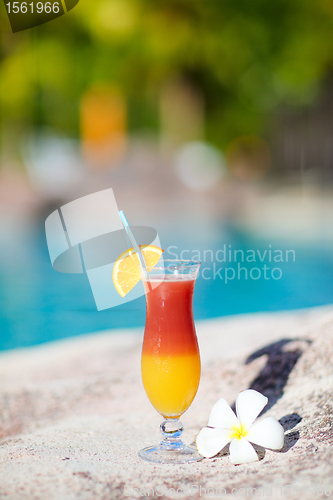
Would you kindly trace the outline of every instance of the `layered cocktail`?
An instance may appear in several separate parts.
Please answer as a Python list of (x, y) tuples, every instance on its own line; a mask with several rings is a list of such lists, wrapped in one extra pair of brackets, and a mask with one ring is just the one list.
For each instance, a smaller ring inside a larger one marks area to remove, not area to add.
[(183, 463), (202, 459), (195, 449), (188, 447), (180, 438), (183, 427), (179, 418), (190, 406), (198, 389), (201, 369), (199, 349), (194, 325), (192, 304), (194, 287), (200, 264), (200, 262), (164, 260), (163, 267), (158, 265), (149, 272), (149, 281), (145, 282), (147, 308), (141, 367), (143, 384), (148, 397), (153, 406), (166, 419), (160, 426), (164, 438), (160, 444), (140, 451), (139, 456), (150, 461), (164, 463)]

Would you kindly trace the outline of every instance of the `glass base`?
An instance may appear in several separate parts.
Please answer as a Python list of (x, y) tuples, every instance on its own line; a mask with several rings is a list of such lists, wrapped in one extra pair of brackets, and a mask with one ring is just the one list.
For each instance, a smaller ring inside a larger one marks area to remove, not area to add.
[(160, 426), (162, 434), (164, 438), (158, 446), (152, 446), (142, 449), (138, 454), (139, 457), (150, 462), (166, 464), (177, 464), (195, 462), (203, 459), (203, 456), (199, 454), (197, 450), (186, 445), (180, 438), (180, 436), (183, 430), (183, 427), (179, 419), (167, 419)]
[(142, 449), (138, 454), (139, 457), (145, 460), (156, 463), (167, 464), (175, 464), (188, 463), (198, 461), (204, 458), (198, 453), (196, 449), (186, 446), (184, 442), (184, 447), (179, 449), (172, 449), (166, 450), (162, 445), (153, 446)]

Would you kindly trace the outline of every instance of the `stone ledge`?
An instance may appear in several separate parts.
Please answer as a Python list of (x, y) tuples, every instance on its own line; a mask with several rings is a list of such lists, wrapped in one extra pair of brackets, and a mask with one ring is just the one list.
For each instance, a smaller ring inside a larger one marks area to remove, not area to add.
[[(244, 498), (244, 488), (257, 488), (257, 496), (272, 493), (271, 498), (315, 498), (314, 489), (330, 488), (333, 496), (333, 430), (332, 421), (333, 359), (333, 307), (322, 308), (284, 313), (244, 315), (197, 323), (203, 363), (202, 381), (196, 399), (182, 419), (185, 426), (184, 438), (190, 444), (199, 429), (206, 424), (211, 407), (221, 395), (232, 404), (239, 390), (252, 387), (269, 396), (268, 414), (280, 419), (286, 431), (285, 445), (281, 452), (260, 451), (262, 458), (258, 463), (234, 467), (223, 454), (213, 459), (181, 466), (153, 465), (138, 459), (137, 452), (140, 448), (158, 442), (160, 418), (147, 400), (140, 379), (141, 331), (98, 333), (17, 351), (4, 352), (0, 356), (0, 498), (18, 500), (82, 500), (134, 498), (154, 493), (156, 498)], [(173, 495), (173, 489), (179, 488), (179, 495)]]

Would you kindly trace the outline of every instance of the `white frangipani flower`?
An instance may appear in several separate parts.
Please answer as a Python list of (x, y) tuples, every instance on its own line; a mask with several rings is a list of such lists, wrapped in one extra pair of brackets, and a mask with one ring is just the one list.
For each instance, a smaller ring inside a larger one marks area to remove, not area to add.
[(230, 443), (230, 462), (235, 465), (257, 461), (258, 456), (251, 443), (267, 448), (275, 450), (282, 449), (284, 442), (284, 430), (280, 423), (273, 417), (267, 417), (261, 420), (254, 421), (268, 402), (268, 398), (254, 390), (250, 389), (240, 392), (236, 400), (236, 416), (224, 398), (219, 399), (212, 409), (208, 422), (208, 426), (201, 429), (196, 438), (196, 445), (199, 453), (207, 458), (213, 457), (223, 449), (226, 444)]

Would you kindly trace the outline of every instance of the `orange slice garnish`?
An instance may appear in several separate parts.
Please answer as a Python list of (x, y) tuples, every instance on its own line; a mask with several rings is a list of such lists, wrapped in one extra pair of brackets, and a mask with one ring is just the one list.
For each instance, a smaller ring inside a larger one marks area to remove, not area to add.
[[(122, 253), (117, 259), (113, 268), (113, 275), (112, 277), (114, 285), (118, 293), (123, 297), (141, 280), (140, 267), (140, 262), (134, 248), (132, 248)], [(163, 252), (162, 249), (154, 245), (140, 245), (140, 248), (144, 257), (148, 272), (157, 264)]]

